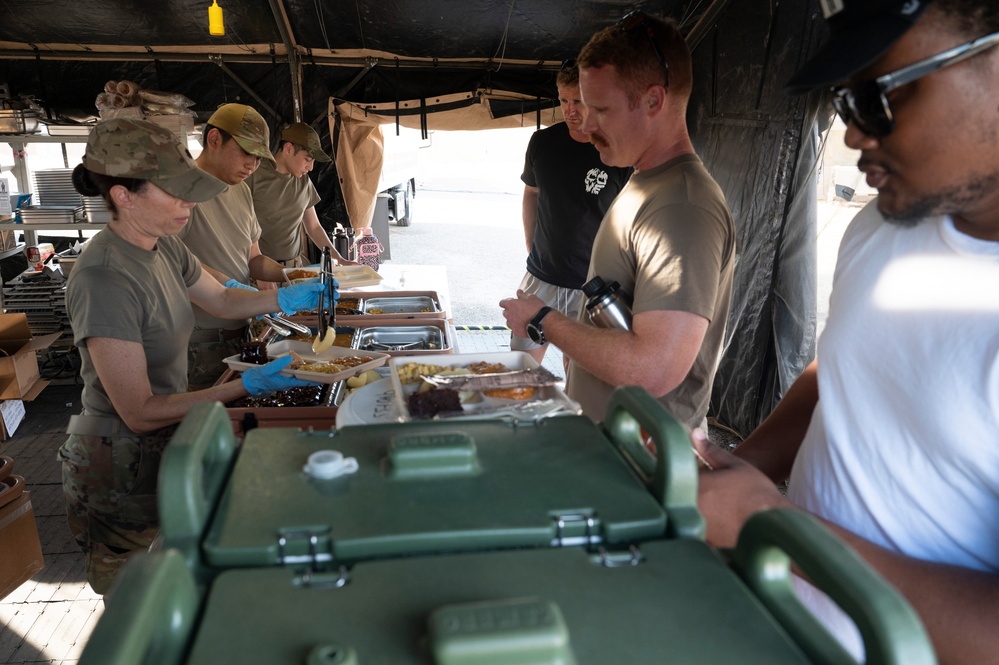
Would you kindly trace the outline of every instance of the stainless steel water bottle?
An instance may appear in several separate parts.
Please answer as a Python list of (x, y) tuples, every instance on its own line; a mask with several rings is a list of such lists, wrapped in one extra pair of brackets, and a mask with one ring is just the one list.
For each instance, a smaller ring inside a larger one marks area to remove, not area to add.
[(338, 253), (346, 260), (352, 260), (351, 253), (353, 246), (353, 227), (349, 227), (349, 230), (338, 223), (333, 235), (333, 244)]
[(581, 287), (587, 297), (586, 310), (590, 321), (598, 327), (630, 330), (632, 321), (631, 304), (631, 298), (621, 288), (617, 281), (611, 281), (608, 285), (600, 276), (596, 276)]

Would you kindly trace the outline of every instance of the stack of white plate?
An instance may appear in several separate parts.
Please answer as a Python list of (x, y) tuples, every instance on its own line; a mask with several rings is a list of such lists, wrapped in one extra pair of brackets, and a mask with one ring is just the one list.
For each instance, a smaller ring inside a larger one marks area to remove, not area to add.
[(104, 199), (99, 197), (83, 197), (83, 209), (86, 217), (86, 221), (93, 224), (106, 223), (110, 222), (112, 217)]
[(36, 198), (35, 202), (47, 206), (60, 206), (79, 207), (83, 202), (83, 198), (75, 189), (72, 182), (72, 169), (43, 169), (34, 172)]

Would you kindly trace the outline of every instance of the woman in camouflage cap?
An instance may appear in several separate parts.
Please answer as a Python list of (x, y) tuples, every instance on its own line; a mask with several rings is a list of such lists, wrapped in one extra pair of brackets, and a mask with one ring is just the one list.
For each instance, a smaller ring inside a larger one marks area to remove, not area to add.
[(187, 386), (187, 346), (194, 322), (191, 302), (223, 317), (242, 318), (280, 310), (288, 313), (317, 308), (322, 287), (316, 282), (259, 292), (223, 286), (174, 235), (184, 227), (194, 204), (216, 196), (226, 185), (197, 167), (186, 147), (172, 133), (150, 122), (117, 118), (97, 125), (89, 138), (83, 162), (73, 172), (74, 185), (82, 195), (104, 197), (113, 220), (87, 244), (68, 280), (66, 301), (75, 342), (82, 357), (83, 414), (73, 417), (67, 430), (70, 436), (60, 450), (70, 528), (87, 557), (88, 579), (96, 592), (105, 593), (118, 569), (131, 554), (148, 548), (158, 531), (156, 484), (160, 457), (178, 423), (195, 403), (216, 400), (226, 402), (248, 394), (263, 394), (306, 383), (276, 374), (290, 362), (290, 356), (243, 373), (240, 380), (189, 393)]

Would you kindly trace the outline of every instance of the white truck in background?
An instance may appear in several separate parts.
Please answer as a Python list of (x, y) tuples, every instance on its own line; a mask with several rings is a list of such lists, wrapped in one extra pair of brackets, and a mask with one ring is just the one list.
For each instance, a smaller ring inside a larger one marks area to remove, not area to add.
[(404, 227), (410, 226), (413, 219), (413, 203), (416, 191), (416, 177), (418, 170), (420, 148), (430, 143), (423, 140), (418, 130), (400, 127), (397, 137), (395, 124), (382, 125), (384, 144), (383, 168), (380, 175), (378, 200), (375, 210), (375, 216), (387, 215), (387, 220)]

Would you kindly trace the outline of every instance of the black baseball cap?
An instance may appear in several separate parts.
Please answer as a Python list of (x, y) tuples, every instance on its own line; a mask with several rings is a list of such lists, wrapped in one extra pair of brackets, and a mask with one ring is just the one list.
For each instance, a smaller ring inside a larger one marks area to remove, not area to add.
[(844, 81), (857, 72), (871, 65), (911, 28), (930, 4), (930, 0), (820, 0), (822, 11), (829, 28), (829, 37), (816, 54), (792, 76), (786, 87), (788, 93), (797, 94)]

